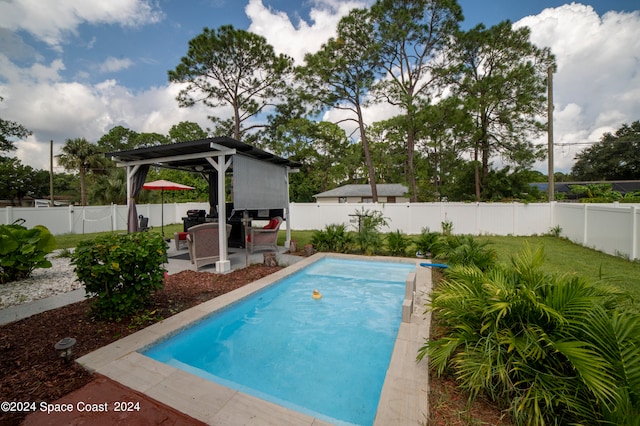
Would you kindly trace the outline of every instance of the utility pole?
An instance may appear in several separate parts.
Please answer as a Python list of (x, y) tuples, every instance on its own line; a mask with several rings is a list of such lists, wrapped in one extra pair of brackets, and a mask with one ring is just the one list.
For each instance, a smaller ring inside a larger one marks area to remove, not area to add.
[(554, 175), (554, 148), (553, 125), (553, 68), (551, 65), (548, 69), (548, 76), (547, 80), (548, 84), (548, 154), (548, 198), (549, 202), (555, 201), (555, 196), (554, 192), (555, 188)]
[(54, 207), (54, 201), (53, 182), (53, 172), (54, 174), (53, 167), (53, 140), (50, 140), (50, 207)]

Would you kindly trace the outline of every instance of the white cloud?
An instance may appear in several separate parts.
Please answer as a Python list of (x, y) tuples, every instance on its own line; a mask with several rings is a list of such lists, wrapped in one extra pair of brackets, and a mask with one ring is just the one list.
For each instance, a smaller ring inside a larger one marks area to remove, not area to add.
[(297, 64), (302, 64), (306, 53), (317, 51), (330, 37), (335, 36), (337, 24), (342, 17), (348, 14), (351, 9), (365, 6), (365, 1), (315, 0), (309, 14), (309, 23), (301, 17), (296, 17), (295, 24), (286, 13), (273, 10), (264, 6), (261, 0), (250, 0), (245, 9), (246, 14), (252, 22), (248, 31), (261, 35), (272, 45), (277, 53), (283, 53), (292, 57)]
[(99, 71), (102, 73), (111, 73), (126, 69), (133, 65), (133, 61), (128, 58), (124, 58), (120, 59), (112, 57), (108, 57), (103, 63), (98, 66)]
[(119, 0), (99, 1), (77, 0), (55, 1), (21, 0), (19, 1), (0, 1), (0, 27), (15, 31), (23, 30), (28, 32), (38, 39), (43, 41), (56, 50), (60, 50), (65, 36), (77, 33), (78, 26), (84, 23), (97, 24), (95, 23), (116, 24), (124, 26), (133, 26), (157, 22), (163, 19), (163, 13), (148, 0)]
[[(335, 36), (338, 22), (354, 8), (364, 8), (372, 1), (367, 0), (358, 1), (324, 0), (313, 0), (309, 13), (309, 23), (301, 17), (297, 16), (294, 23), (286, 13), (268, 8), (263, 5), (262, 0), (250, 0), (244, 11), (252, 22), (248, 31), (264, 36), (273, 47), (277, 53), (284, 53), (292, 57), (298, 65), (303, 64), (305, 54), (315, 52), (330, 38)], [(357, 129), (357, 124), (352, 121), (344, 121), (354, 116), (351, 112), (335, 109), (326, 112), (323, 119), (328, 121), (339, 122), (341, 127), (350, 135), (357, 139), (359, 135), (353, 132)], [(389, 118), (397, 113), (397, 108), (392, 108), (387, 105), (379, 104), (364, 108), (365, 122), (371, 123)]]
[(556, 56), (558, 68), (554, 78), (554, 102), (555, 106), (554, 127), (555, 144), (559, 145), (555, 150), (555, 169), (569, 171), (576, 153), (585, 147), (584, 143), (598, 141), (604, 131), (612, 131), (624, 124), (640, 119), (640, 12), (623, 13), (611, 11), (600, 17), (591, 6), (573, 3), (553, 9), (546, 9), (537, 15), (524, 18), (516, 23), (515, 27), (526, 26), (532, 28), (531, 40), (540, 47), (548, 46)]
[(144, 91), (134, 92), (118, 84), (117, 80), (106, 80), (94, 85), (76, 82), (62, 82), (57, 72), (64, 69), (62, 61), (56, 60), (47, 65), (43, 64), (22, 69), (11, 63), (0, 54), (0, 81), (7, 80), (8, 84), (0, 83), (0, 95), (5, 99), (0, 104), (0, 117), (20, 123), (34, 133), (25, 140), (16, 142), (17, 150), (14, 154), (25, 164), (40, 169), (49, 169), (49, 140), (54, 140), (54, 155), (58, 154), (66, 139), (82, 137), (94, 142), (116, 125), (121, 125), (137, 132), (154, 132), (166, 134), (172, 125), (185, 121), (197, 122), (204, 128), (210, 125), (207, 115), (216, 113), (199, 105), (189, 108), (179, 108), (175, 98), (181, 87), (173, 84), (159, 87), (152, 87)]

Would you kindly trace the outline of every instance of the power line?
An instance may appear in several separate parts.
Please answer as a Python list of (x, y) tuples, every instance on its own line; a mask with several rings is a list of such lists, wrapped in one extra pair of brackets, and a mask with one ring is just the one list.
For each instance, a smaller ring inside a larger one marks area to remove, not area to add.
[[(607, 142), (609, 141), (597, 141), (595, 142), (582, 142), (562, 143), (558, 143), (554, 144), (554, 146), (561, 147), (570, 146), (587, 145), (591, 145), (599, 143)], [(610, 141), (610, 143), (639, 143), (640, 141), (640, 140), (617, 140), (613, 141)]]

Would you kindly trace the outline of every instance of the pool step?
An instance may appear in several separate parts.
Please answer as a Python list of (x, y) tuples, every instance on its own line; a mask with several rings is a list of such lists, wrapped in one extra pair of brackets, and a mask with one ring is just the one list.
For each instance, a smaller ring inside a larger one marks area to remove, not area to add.
[(416, 273), (414, 272), (409, 273), (405, 283), (405, 298), (402, 307), (402, 322), (410, 323), (413, 312), (416, 288)]

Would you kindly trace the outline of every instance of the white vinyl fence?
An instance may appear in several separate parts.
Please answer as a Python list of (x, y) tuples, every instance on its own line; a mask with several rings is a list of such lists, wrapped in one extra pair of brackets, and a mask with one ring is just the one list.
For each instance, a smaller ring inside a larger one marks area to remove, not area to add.
[[(107, 206), (86, 206), (48, 207), (44, 208), (14, 207), (0, 208), (0, 224), (10, 224), (20, 219), (26, 220), (23, 226), (30, 228), (36, 225), (44, 225), (55, 235), (67, 234), (69, 233), (76, 234), (120, 230), (126, 230), (128, 213), (127, 206), (114, 204)], [(149, 226), (158, 227), (162, 226), (162, 218), (164, 214), (164, 224), (180, 223), (188, 210), (193, 209), (209, 209), (209, 203), (173, 203), (164, 205), (164, 211), (161, 204), (137, 204), (137, 213), (149, 218)]]
[(640, 259), (640, 205), (618, 204), (579, 204), (557, 203), (553, 206), (555, 223), (563, 229), (561, 235), (576, 243), (610, 254), (623, 256), (632, 259)]
[[(364, 210), (379, 210), (390, 225), (383, 232), (399, 230), (407, 234), (419, 234), (424, 227), (434, 231), (441, 231), (443, 221), (452, 222), (454, 234), (489, 235), (511, 235), (522, 236), (547, 233), (556, 226), (561, 228), (561, 235), (579, 244), (611, 254), (640, 259), (640, 205), (621, 204), (521, 203), (403, 203), (396, 204), (307, 203), (292, 203), (290, 207), (291, 216), (286, 225), (293, 230), (320, 230), (331, 224), (347, 224), (353, 229), (357, 229), (357, 218), (355, 214)], [(0, 208), (0, 223), (9, 224), (20, 218), (25, 220), (25, 226), (30, 227), (40, 224), (46, 226), (55, 235), (70, 233), (78, 234), (114, 230), (127, 230), (127, 206), (112, 205), (108, 206), (33, 208)], [(208, 203), (164, 204), (164, 224), (181, 223), (188, 209), (209, 209)], [(150, 218), (150, 227), (161, 227), (162, 204), (143, 204), (137, 206), (138, 213)]]
[(539, 234), (548, 232), (552, 218), (549, 204), (487, 203), (445, 203), (353, 204), (341, 203), (301, 204), (293, 203), (291, 207), (291, 229), (304, 230), (323, 229), (328, 224), (349, 224), (353, 222), (357, 228), (357, 218), (353, 215), (363, 209), (371, 211), (376, 210), (381, 212), (388, 222), (388, 231), (400, 230), (408, 234), (419, 234), (424, 227), (437, 232), (442, 230), (442, 222), (447, 221), (453, 223), (453, 233), (479, 235), (485, 234), (500, 235), (526, 235)]

